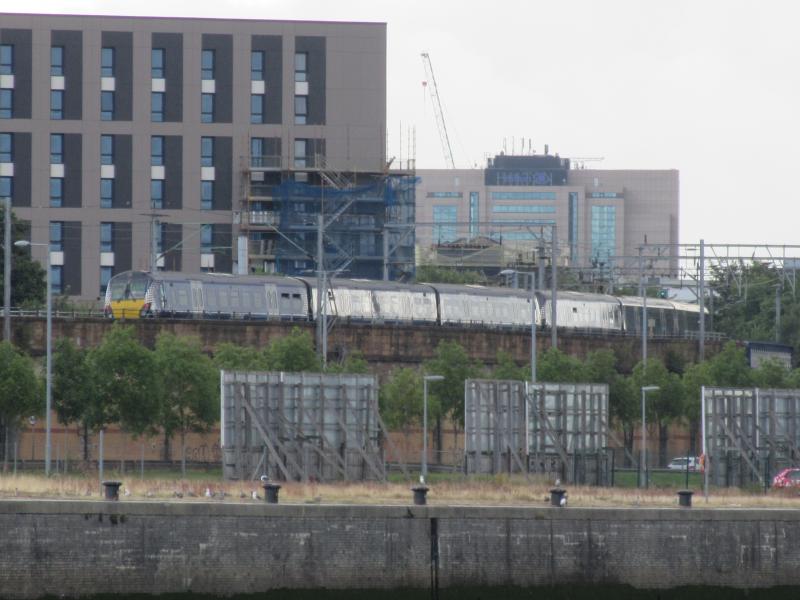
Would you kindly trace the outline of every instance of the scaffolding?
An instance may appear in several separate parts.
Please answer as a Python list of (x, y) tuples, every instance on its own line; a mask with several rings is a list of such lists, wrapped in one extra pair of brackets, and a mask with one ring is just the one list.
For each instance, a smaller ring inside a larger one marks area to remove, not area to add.
[(485, 380), (467, 380), (465, 384), (465, 456), (467, 473), (540, 473), (572, 483), (609, 485), (612, 456), (608, 446), (608, 386), (604, 384), (530, 383), (519, 381)]
[(336, 375), (301, 373), (221, 371), (221, 443), (223, 458), (223, 474), (226, 479), (253, 480), (265, 475), (272, 479), (294, 481), (368, 480), (384, 480), (386, 475), (381, 447), (381, 422), (378, 412), (378, 386), (376, 377), (371, 375)]
[(800, 390), (789, 389), (733, 388), (703, 388), (705, 451), (708, 461), (708, 477), (711, 484), (721, 486), (769, 485), (775, 474), (783, 468), (797, 465), (800, 459)]
[[(246, 257), (240, 252), (240, 263), (244, 259), (251, 272), (281, 273), (291, 275), (310, 275), (325, 271), (329, 277), (342, 274), (355, 278), (394, 280), (409, 280), (414, 274), (415, 175), (413, 171), (358, 172), (342, 173), (331, 168), (323, 155), (317, 154), (303, 160), (293, 168), (287, 168), (280, 156), (247, 157), (243, 166), (245, 195), (240, 218), (240, 231), (246, 241)], [(318, 265), (318, 237), (323, 236), (323, 265)]]

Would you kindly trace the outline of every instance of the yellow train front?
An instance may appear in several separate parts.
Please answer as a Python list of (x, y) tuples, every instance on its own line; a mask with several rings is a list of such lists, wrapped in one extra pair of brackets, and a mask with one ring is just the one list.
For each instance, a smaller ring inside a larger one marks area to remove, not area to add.
[(107, 316), (116, 319), (137, 319), (141, 317), (145, 307), (147, 291), (153, 279), (147, 272), (133, 271), (126, 271), (111, 278), (107, 287), (105, 300), (104, 311)]

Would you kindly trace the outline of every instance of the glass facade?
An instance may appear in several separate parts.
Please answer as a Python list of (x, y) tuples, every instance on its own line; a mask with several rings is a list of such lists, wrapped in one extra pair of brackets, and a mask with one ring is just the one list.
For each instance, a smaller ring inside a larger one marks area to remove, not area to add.
[(463, 196), (462, 192), (428, 192), (426, 196), (429, 198), (462, 198)]
[(64, 58), (64, 48), (60, 46), (51, 46), (51, 69), (50, 74), (53, 76), (64, 76), (64, 71), (63, 64)]
[(206, 80), (214, 80), (215, 62), (215, 54), (214, 50), (203, 49), (201, 56), (201, 79)]
[(264, 80), (264, 61), (265, 53), (262, 51), (251, 51), (251, 80), (256, 81)]
[(164, 79), (165, 48), (153, 48), (151, 52), (151, 78), (158, 79)]
[[(433, 220), (434, 224), (433, 233), (433, 238), (435, 243), (445, 243), (457, 240), (457, 228), (455, 224), (457, 221), (457, 214), (458, 208), (455, 206), (433, 206)], [(451, 222), (453, 225), (446, 225)]]
[(108, 121), (113, 120), (114, 114), (114, 92), (110, 91), (101, 91), (101, 120)]
[(470, 192), (469, 199), (470, 202), (469, 207), (469, 232), (470, 236), (474, 236), (478, 234), (479, 230), (479, 199), (480, 195), (479, 192)]
[(114, 77), (115, 61), (115, 52), (113, 47), (103, 47), (101, 51), (101, 77)]
[(114, 179), (100, 179), (100, 208), (113, 208), (113, 199)]
[(51, 120), (63, 120), (64, 90), (51, 90), (50, 95), (50, 101), (51, 107), (50, 116)]
[(100, 146), (101, 154), (101, 165), (114, 165), (114, 137), (111, 135), (101, 135), (101, 142)]
[(151, 136), (151, 166), (164, 166), (164, 136)]
[(8, 163), (13, 162), (13, 135), (10, 133), (0, 133), (0, 163)]
[(578, 260), (579, 220), (579, 209), (578, 211), (579, 196), (578, 192), (569, 192), (569, 197), (568, 214), (569, 224), (568, 239), (570, 247), (570, 258), (573, 263)]
[(493, 213), (555, 213), (555, 207), (551, 206), (531, 205), (495, 205), (491, 208)]
[(595, 205), (591, 207), (591, 242), (592, 262), (598, 264), (607, 264), (609, 260), (616, 252), (616, 207), (608, 205)]

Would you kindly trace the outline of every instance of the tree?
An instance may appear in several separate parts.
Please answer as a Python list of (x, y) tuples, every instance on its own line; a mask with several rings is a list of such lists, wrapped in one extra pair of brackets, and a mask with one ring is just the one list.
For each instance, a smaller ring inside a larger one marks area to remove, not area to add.
[(155, 362), (161, 386), (159, 423), (163, 431), (164, 437), (165, 460), (169, 460), (169, 450), (172, 439), (177, 432), (181, 437), (181, 460), (182, 474), (185, 478), (186, 448), (186, 435), (190, 432), (205, 432), (217, 420), (219, 412), (219, 371), (204, 352), (198, 339), (181, 337), (165, 332), (157, 337), (155, 349)]
[(370, 367), (368, 362), (364, 359), (363, 355), (360, 351), (356, 350), (347, 355), (343, 361), (339, 363), (329, 363), (326, 368), (326, 372), (334, 374), (344, 373), (351, 374), (366, 374), (370, 372)]
[(97, 398), (101, 413), (98, 417), (99, 426), (112, 422), (118, 422), (127, 431), (139, 435), (148, 431), (154, 431), (160, 416), (159, 379), (154, 354), (139, 343), (132, 328), (116, 325), (109, 330), (100, 346), (90, 353), (90, 357), (94, 368), (98, 374), (97, 389)]
[[(44, 303), (46, 292), (46, 270), (37, 262), (32, 260), (30, 254), (30, 248), (12, 246), (11, 293), (11, 305), (16, 307), (33, 305), (38, 307)], [(27, 227), (18, 221), (12, 212), (12, 241), (28, 239), (29, 235)], [(2, 297), (4, 285), (4, 243), (0, 243), (0, 297)], [(4, 216), (5, 212), (0, 206), (0, 241), (4, 234)]]
[[(391, 429), (399, 429), (403, 431), (407, 444), (411, 429), (413, 425), (421, 422), (423, 411), (423, 386), (422, 377), (417, 370), (409, 368), (401, 368), (394, 371), (389, 379), (380, 389), (380, 413), (387, 427)], [(439, 408), (437, 398), (429, 396), (429, 414), (439, 414)]]
[(790, 372), (783, 363), (773, 358), (769, 358), (761, 363), (758, 368), (753, 371), (752, 376), (753, 382), (756, 387), (763, 388), (784, 389), (789, 387), (789, 382)]
[(426, 373), (443, 376), (445, 380), (429, 383), (429, 395), (435, 397), (437, 401), (437, 409), (435, 413), (431, 412), (435, 419), (435, 441), (439, 456), (443, 447), (442, 438), (442, 416), (448, 416), (454, 424), (454, 447), (457, 441), (457, 424), (464, 425), (464, 394), (465, 380), (478, 377), (483, 368), (471, 360), (463, 347), (456, 342), (443, 341), (437, 346), (435, 358), (426, 363), (424, 369)]
[(451, 268), (438, 267), (429, 265), (422, 265), (417, 268), (415, 278), (416, 282), (435, 283), (466, 284), (484, 284), (488, 281), (486, 277), (482, 272), (471, 270), (459, 270)]
[(0, 450), (3, 454), (4, 465), (8, 457), (9, 432), (19, 426), (23, 418), (34, 415), (41, 415), (44, 410), (44, 404), (41, 383), (35, 373), (33, 362), (30, 358), (19, 351), (8, 341), (2, 341), (0, 345), (0, 432), (3, 442)]
[(530, 370), (519, 366), (515, 363), (512, 357), (509, 353), (502, 351), (498, 351), (496, 357), (496, 364), (491, 375), (492, 379), (501, 380), (508, 380), (527, 381), (530, 377)]
[(684, 390), (684, 414), (689, 424), (690, 455), (697, 455), (697, 438), (702, 417), (701, 412), (701, 401), (702, 387), (713, 384), (709, 361), (702, 362), (689, 365), (685, 370), (682, 378)]
[(711, 385), (723, 387), (751, 387), (753, 383), (753, 373), (747, 362), (744, 348), (737, 346), (735, 342), (727, 342), (721, 351), (709, 361), (709, 371), (710, 381), (707, 385)]
[(103, 407), (98, 404), (97, 383), (97, 375), (94, 370), (89, 351), (78, 348), (70, 338), (60, 338), (56, 344), (53, 365), (53, 404), (60, 422), (66, 424), (77, 423), (82, 431), (84, 460), (90, 460), (89, 435), (104, 425)]
[(319, 358), (316, 353), (311, 335), (307, 332), (295, 327), (288, 336), (279, 338), (271, 342), (265, 353), (266, 363), (268, 370), (292, 372), (317, 372), (321, 371)]
[(578, 359), (568, 355), (556, 348), (551, 348), (542, 353), (537, 365), (537, 379), (542, 382), (561, 383), (573, 383), (585, 381), (585, 372), (583, 363)]
[(231, 343), (223, 343), (218, 346), (214, 354), (213, 362), (216, 367), (223, 370), (262, 371), (268, 370), (267, 362), (265, 356), (255, 348), (236, 345)]
[(646, 400), (646, 413), (650, 418), (650, 422), (657, 424), (659, 435), (659, 464), (667, 464), (668, 426), (683, 415), (683, 388), (680, 378), (675, 374), (669, 372), (660, 360), (652, 358), (647, 361), (646, 366), (641, 362), (636, 365), (631, 377), (635, 392), (641, 393), (641, 387), (654, 385), (659, 387), (659, 390), (648, 393)]

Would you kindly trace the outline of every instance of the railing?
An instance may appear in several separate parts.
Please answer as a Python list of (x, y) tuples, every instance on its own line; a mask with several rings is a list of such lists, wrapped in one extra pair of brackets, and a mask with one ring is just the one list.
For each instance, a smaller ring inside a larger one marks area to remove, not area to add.
[(250, 155), (248, 163), (249, 161), (250, 168), (261, 169), (281, 169), (281, 155), (270, 155), (256, 156)]
[(248, 211), (241, 213), (242, 225), (253, 225), (278, 226), (280, 221), (279, 214), (273, 211)]

